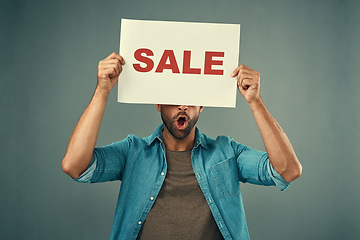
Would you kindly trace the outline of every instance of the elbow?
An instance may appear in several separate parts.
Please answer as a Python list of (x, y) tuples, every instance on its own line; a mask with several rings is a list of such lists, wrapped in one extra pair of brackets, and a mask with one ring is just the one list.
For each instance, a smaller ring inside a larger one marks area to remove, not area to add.
[(78, 173), (72, 165), (72, 164), (69, 163), (69, 161), (66, 156), (65, 156), (62, 161), (61, 164), (62, 169), (65, 173), (71, 177), (76, 179), (77, 178), (82, 174)]
[(284, 177), (285, 181), (290, 182), (294, 181), (295, 180), (301, 176), (302, 172), (302, 166), (299, 162), (297, 165), (298, 166), (293, 167), (291, 170), (286, 172), (283, 177)]

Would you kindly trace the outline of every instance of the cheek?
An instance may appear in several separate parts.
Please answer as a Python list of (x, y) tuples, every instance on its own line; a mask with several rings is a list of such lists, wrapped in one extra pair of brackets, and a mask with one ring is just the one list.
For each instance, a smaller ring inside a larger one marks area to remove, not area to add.
[(201, 111), (201, 109), (193, 109), (191, 112), (191, 116), (196, 117), (198, 117)]
[(189, 121), (194, 122), (196, 122), (198, 119), (199, 114), (195, 113), (191, 115)]
[(174, 119), (173, 120), (173, 115), (172, 115), (167, 112), (162, 112), (161, 114), (163, 119), (169, 122), (173, 121)]
[(204, 107), (196, 106), (192, 106), (190, 109), (193, 114), (197, 114), (201, 112), (203, 108)]
[(177, 109), (172, 107), (164, 106), (162, 109), (162, 113), (165, 115), (169, 117), (173, 116), (177, 114)]

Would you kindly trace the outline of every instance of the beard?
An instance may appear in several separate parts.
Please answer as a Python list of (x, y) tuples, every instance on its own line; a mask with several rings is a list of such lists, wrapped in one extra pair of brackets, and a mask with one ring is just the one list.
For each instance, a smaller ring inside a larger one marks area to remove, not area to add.
[[(172, 136), (176, 139), (181, 140), (187, 137), (190, 133), (198, 121), (199, 115), (196, 116), (192, 118), (190, 118), (186, 112), (179, 112), (178, 114), (171, 118), (167, 117), (161, 110), (161, 117), (163, 122), (165, 126)], [(182, 116), (186, 117), (186, 128), (183, 130), (179, 130), (177, 127), (177, 123), (178, 119), (181, 115)]]

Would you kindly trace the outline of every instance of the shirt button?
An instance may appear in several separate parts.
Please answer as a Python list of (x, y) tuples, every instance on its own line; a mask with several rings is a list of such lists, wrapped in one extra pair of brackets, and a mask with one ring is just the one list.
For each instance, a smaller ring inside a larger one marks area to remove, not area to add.
[(140, 226), (142, 222), (140, 221), (138, 223)]
[(163, 177), (164, 173), (164, 172), (162, 172), (161, 174)]
[(154, 200), (154, 197), (150, 197), (150, 200)]

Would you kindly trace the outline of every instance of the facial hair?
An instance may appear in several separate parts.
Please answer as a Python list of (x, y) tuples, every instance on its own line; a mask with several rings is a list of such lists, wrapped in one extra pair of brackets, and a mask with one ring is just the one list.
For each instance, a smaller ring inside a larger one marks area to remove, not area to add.
[[(180, 112), (172, 118), (169, 118), (163, 114), (162, 110), (161, 112), (161, 117), (163, 122), (165, 126), (172, 136), (176, 139), (181, 140), (187, 137), (190, 133), (198, 121), (199, 115), (196, 116), (192, 118), (190, 118), (186, 112)], [(176, 124), (177, 118), (180, 116), (186, 116), (187, 118), (187, 125), (185, 129), (183, 130), (179, 130), (176, 128)]]

